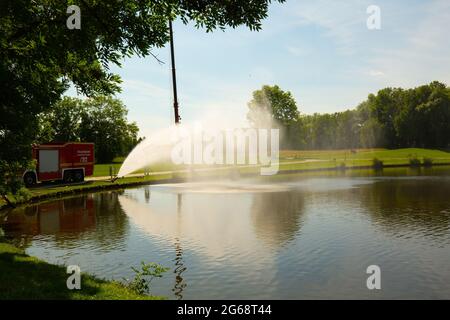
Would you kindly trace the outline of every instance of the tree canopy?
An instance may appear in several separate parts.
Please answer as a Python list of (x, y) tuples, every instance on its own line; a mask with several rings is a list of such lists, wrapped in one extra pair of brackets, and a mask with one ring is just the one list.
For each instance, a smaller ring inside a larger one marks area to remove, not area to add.
[(258, 127), (277, 125), (286, 126), (291, 124), (297, 120), (299, 115), (296, 103), (290, 91), (284, 91), (277, 85), (272, 86), (264, 85), (261, 89), (253, 92), (253, 99), (248, 104), (249, 112), (248, 110), (247, 117), (250, 123)]
[[(262, 90), (254, 91), (253, 99), (249, 104), (249, 110), (248, 119), (253, 123), (269, 110), (270, 116), (280, 121), (283, 125), (287, 132), (283, 146), (292, 148), (305, 149), (325, 149), (370, 148), (378, 147), (389, 148), (414, 147), (431, 148), (448, 148), (450, 144), (450, 88), (442, 83), (436, 81), (429, 84), (410, 89), (394, 88), (386, 88), (379, 90), (377, 94), (370, 94), (367, 99), (354, 109), (345, 111), (327, 114), (299, 115), (294, 99), (278, 87), (270, 87), (264, 86)], [(266, 91), (276, 92), (285, 99), (268, 99), (269, 94), (262, 94)]]
[(87, 141), (95, 143), (95, 155), (97, 163), (110, 163), (115, 157), (122, 156), (126, 156), (139, 141), (138, 136), (139, 130), (135, 122), (129, 123), (127, 119), (128, 110), (121, 100), (106, 96), (98, 96), (84, 100), (76, 98), (65, 97), (54, 106), (47, 112), (39, 115), (39, 133), (35, 142), (38, 143), (45, 143), (49, 141), (58, 141), (62, 142), (73, 141)]

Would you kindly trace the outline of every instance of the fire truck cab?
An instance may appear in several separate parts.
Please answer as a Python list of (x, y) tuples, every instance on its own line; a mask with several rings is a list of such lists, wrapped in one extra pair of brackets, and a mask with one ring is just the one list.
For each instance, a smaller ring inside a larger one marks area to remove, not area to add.
[(70, 142), (66, 143), (50, 143), (38, 145), (34, 145), (32, 149), (32, 157), (36, 162), (36, 170), (27, 170), (23, 175), (23, 180), (26, 186), (31, 186), (40, 181), (49, 181), (62, 180), (65, 182), (83, 182), (85, 177), (93, 174), (94, 162), (94, 143), (89, 143)]

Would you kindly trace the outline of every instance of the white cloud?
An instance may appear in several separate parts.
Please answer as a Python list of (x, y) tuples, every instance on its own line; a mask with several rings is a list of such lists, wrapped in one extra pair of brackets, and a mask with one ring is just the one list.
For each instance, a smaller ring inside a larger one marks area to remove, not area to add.
[(377, 77), (384, 76), (385, 74), (384, 72), (377, 70), (370, 70), (368, 73), (369, 75), (373, 77)]

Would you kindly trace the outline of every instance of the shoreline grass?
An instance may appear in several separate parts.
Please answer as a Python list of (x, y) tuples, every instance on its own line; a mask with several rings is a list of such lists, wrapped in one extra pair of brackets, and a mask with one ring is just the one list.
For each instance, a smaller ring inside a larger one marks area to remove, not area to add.
[(83, 273), (81, 275), (81, 290), (68, 290), (66, 284), (66, 280), (70, 275), (66, 273), (66, 267), (47, 263), (39, 259), (25, 254), (23, 250), (0, 240), (0, 300), (18, 299), (23, 300), (36, 299), (43, 300), (47, 299), (82, 300), (161, 300), (165, 297), (140, 295), (136, 293), (119, 282), (100, 279), (91, 275)]

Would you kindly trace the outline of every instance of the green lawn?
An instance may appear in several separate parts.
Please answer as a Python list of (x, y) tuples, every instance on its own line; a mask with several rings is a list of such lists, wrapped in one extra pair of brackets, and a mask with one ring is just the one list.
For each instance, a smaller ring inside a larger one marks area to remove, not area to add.
[[(385, 165), (404, 164), (408, 164), (410, 158), (417, 158), (421, 160), (424, 158), (432, 158), (434, 163), (450, 163), (450, 153), (445, 151), (415, 148), (406, 148), (393, 150), (381, 149), (356, 149), (353, 153), (350, 149), (342, 150), (285, 150), (280, 152), (280, 168), (284, 170), (314, 169), (334, 167), (339, 165), (345, 163), (347, 167), (356, 166), (364, 166), (371, 165), (374, 158), (381, 160)], [(120, 161), (125, 160), (122, 158), (116, 158), (112, 164), (99, 164), (95, 165), (94, 176), (109, 176), (110, 172), (110, 166), (114, 167), (115, 172), (118, 173), (121, 165)], [(186, 166), (174, 165), (170, 163), (158, 163), (148, 168), (153, 172), (187, 169)], [(305, 160), (314, 162), (292, 164), (289, 162), (299, 162)], [(242, 171), (253, 171), (255, 170), (247, 168)], [(142, 173), (144, 170), (140, 170), (135, 173)], [(207, 166), (194, 166), (200, 168)]]
[(94, 167), (94, 172), (93, 176), (95, 177), (104, 176), (110, 176), (110, 167), (113, 167), (113, 169), (116, 175), (118, 173), (121, 166), (121, 163), (112, 163), (110, 164), (95, 164)]
[[(422, 161), (424, 157), (432, 159), (434, 164), (445, 163), (450, 163), (450, 153), (444, 151), (427, 149), (413, 148), (391, 150), (383, 149), (360, 149), (353, 152), (350, 150), (316, 150), (298, 151), (300, 150), (282, 151), (280, 154), (280, 169), (285, 170), (315, 169), (335, 167), (344, 163), (347, 167), (358, 166), (372, 166), (374, 157), (381, 160), (384, 165), (402, 165), (409, 164), (410, 158), (416, 158)], [(288, 162), (302, 161), (303, 160), (314, 161), (303, 163), (293, 164)]]
[(69, 275), (64, 266), (60, 266), (49, 264), (36, 258), (28, 256), (21, 250), (9, 244), (0, 242), (0, 300), (11, 299), (75, 299), (104, 300), (149, 300), (162, 299), (162, 297), (138, 295), (118, 282), (102, 280), (90, 275), (81, 273), (81, 290), (67, 290), (66, 281)]
[[(113, 167), (113, 172), (117, 175), (121, 167), (122, 163), (115, 162), (108, 164), (94, 164), (94, 172), (93, 176), (95, 177), (110, 176), (110, 168)], [(175, 165), (171, 163), (158, 163), (149, 167), (149, 172), (159, 172), (166, 171), (181, 170), (186, 168), (186, 166), (179, 165)], [(133, 173), (142, 173), (145, 171), (142, 169), (137, 171)], [(120, 159), (119, 157), (114, 160)]]
[(416, 157), (418, 158), (427, 157), (435, 159), (450, 159), (450, 153), (445, 151), (428, 149), (414, 148), (405, 148), (403, 149), (396, 149), (392, 150), (384, 149), (357, 149), (353, 152), (350, 150), (305, 150), (306, 151), (298, 150), (288, 150), (280, 152), (280, 158), (283, 160), (302, 159), (341, 160), (348, 159), (346, 160), (359, 159), (368, 159), (370, 160), (376, 157), (383, 160), (398, 159), (408, 160), (409, 158)]

